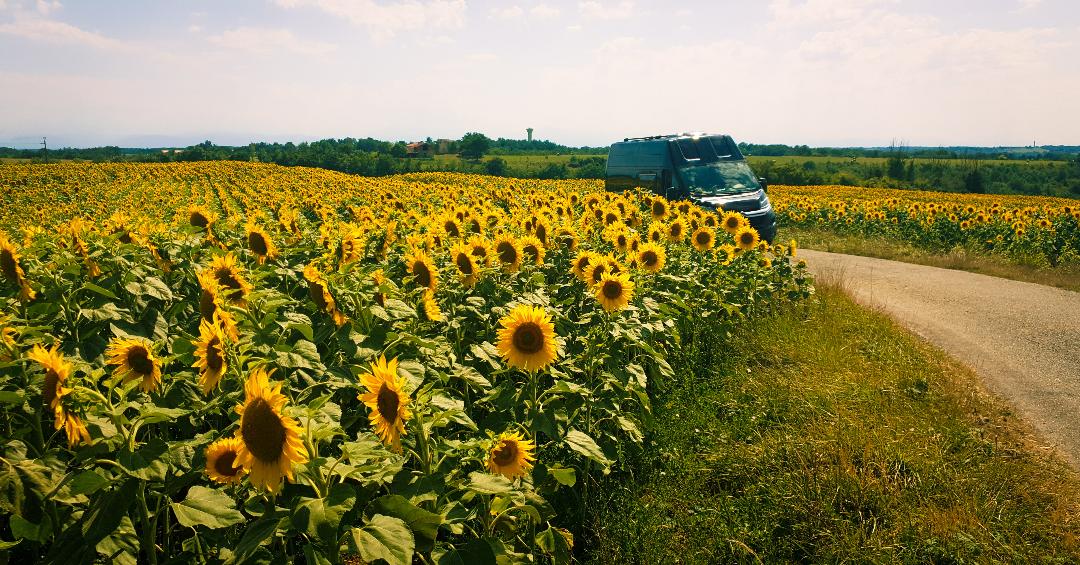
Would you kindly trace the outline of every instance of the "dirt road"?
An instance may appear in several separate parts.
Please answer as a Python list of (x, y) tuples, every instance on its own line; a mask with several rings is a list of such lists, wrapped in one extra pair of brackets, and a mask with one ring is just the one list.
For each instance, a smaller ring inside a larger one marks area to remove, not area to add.
[(802, 250), (798, 252), (818, 278), (839, 276), (857, 301), (882, 310), (904, 325), (973, 369), (981, 376), (989, 389), (1007, 400), (1075, 465), (1080, 469), (1080, 293), (1039, 285), (959, 271), (864, 257)]

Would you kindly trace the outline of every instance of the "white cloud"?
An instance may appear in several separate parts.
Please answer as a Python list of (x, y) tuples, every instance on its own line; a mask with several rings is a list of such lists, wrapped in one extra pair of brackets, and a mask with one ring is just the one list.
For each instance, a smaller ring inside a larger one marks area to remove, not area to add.
[(521, 18), (524, 14), (524, 10), (520, 6), (514, 5), (503, 7), (492, 8), (490, 14), (492, 18), (503, 20), (516, 20)]
[(36, 8), (39, 13), (44, 16), (48, 16), (51, 13), (59, 10), (62, 8), (62, 4), (56, 0), (36, 0)]
[(1017, 11), (1024, 11), (1033, 10), (1037, 8), (1042, 4), (1043, 0), (1018, 0), (1018, 6)]
[(541, 3), (532, 7), (529, 12), (531, 17), (538, 19), (552, 19), (557, 17), (561, 14), (561, 10), (559, 8), (551, 6), (545, 3)]
[(613, 3), (603, 3), (593, 0), (579, 2), (578, 7), (582, 16), (588, 19), (609, 20), (627, 19), (631, 17), (635, 14), (635, 3), (629, 0), (625, 0)]
[(70, 24), (42, 18), (16, 18), (14, 21), (0, 25), (0, 34), (11, 35), (31, 40), (57, 44), (76, 44), (101, 49), (112, 49), (124, 47), (123, 42), (107, 37), (95, 32), (86, 31)]
[(319, 55), (329, 53), (335, 49), (335, 45), (325, 42), (299, 39), (291, 31), (284, 29), (256, 28), (251, 27), (239, 27), (209, 38), (209, 41), (222, 47), (263, 54), (281, 50), (307, 55)]
[(464, 26), (466, 11), (466, 0), (410, 0), (381, 4), (371, 0), (274, 0), (278, 5), (287, 8), (293, 8), (309, 6), (317, 8), (329, 14), (346, 20), (355, 26), (367, 29), (373, 38), (377, 40), (389, 39), (402, 32), (419, 30), (458, 29)]
[(188, 31), (191, 33), (200, 33), (203, 31), (203, 27), (199, 25), (193, 24), (188, 27)]

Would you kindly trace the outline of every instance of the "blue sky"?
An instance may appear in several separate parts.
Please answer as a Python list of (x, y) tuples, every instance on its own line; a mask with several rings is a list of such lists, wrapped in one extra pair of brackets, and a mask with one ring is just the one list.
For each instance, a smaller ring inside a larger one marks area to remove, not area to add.
[(726, 132), (746, 141), (820, 145), (886, 145), (894, 138), (916, 145), (1080, 144), (1080, 3), (1075, 0), (805, 0), (674, 2), (615, 0), (562, 1), (396, 0), (90, 1), (0, 0), (0, 145), (34, 147), (44, 134), (52, 145), (186, 145), (208, 139), (220, 144), (367, 136), (385, 139), (457, 138), (474, 129), (495, 137), (523, 137), (526, 126), (535, 128), (536, 136), (574, 145), (602, 145), (626, 136), (679, 131)]

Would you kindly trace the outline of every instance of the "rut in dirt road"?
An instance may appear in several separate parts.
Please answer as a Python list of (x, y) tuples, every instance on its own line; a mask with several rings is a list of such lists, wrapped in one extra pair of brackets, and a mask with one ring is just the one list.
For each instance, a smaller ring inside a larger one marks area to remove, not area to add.
[(881, 310), (976, 371), (990, 390), (1007, 400), (1076, 466), (1080, 469), (1080, 293), (1039, 285), (966, 272), (872, 258), (802, 250), (798, 252), (815, 276), (840, 280), (858, 302)]

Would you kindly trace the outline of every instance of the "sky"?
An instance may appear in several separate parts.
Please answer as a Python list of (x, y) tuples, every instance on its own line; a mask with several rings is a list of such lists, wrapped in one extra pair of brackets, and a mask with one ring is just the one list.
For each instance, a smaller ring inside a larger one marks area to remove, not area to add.
[(44, 135), (52, 146), (185, 146), (205, 140), (224, 145), (346, 137), (410, 140), (459, 137), (476, 130), (493, 137), (524, 138), (527, 126), (540, 138), (570, 145), (606, 145), (623, 137), (689, 131), (729, 133), (738, 141), (836, 146), (882, 146), (898, 139), (912, 146), (1080, 144), (1080, 0), (768, 0), (751, 1), (517, 0), (183, 0), (0, 0), (0, 146), (36, 147)]

